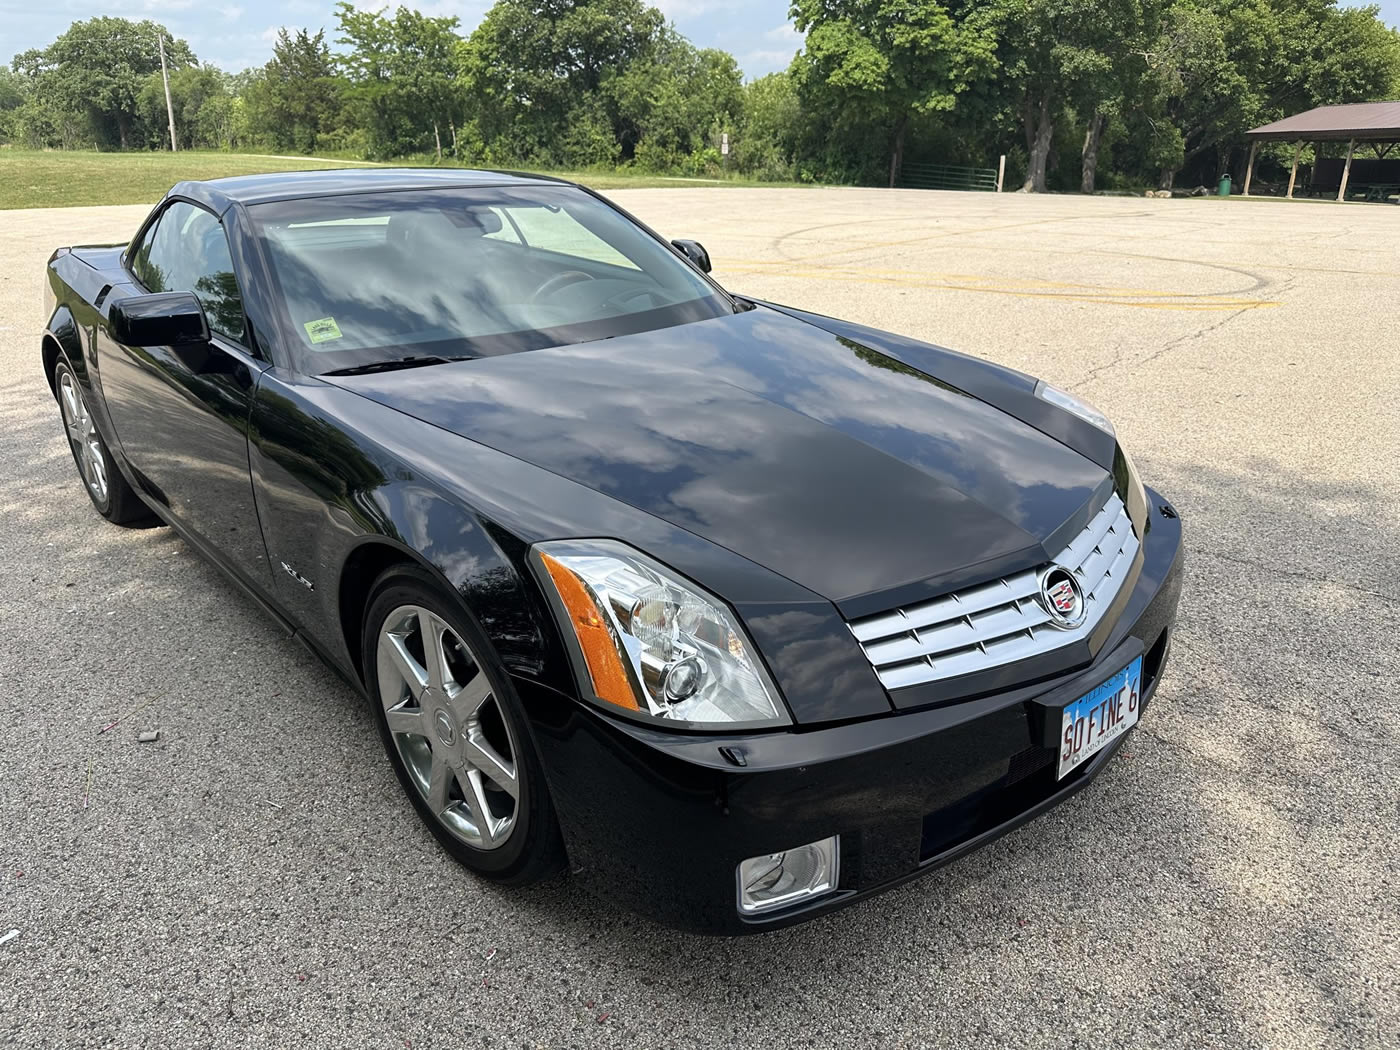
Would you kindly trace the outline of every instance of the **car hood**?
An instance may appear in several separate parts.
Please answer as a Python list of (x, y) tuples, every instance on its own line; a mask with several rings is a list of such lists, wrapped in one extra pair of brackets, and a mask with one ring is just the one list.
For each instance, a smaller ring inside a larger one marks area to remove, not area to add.
[(588, 486), (734, 551), (839, 604), (850, 614), (887, 592), (934, 591), (1044, 562), (1081, 528), (1112, 487), (1110, 472), (1060, 441), (944, 380), (857, 341), (772, 309), (760, 307), (735, 315), (604, 341), (385, 373), (324, 378), (365, 397)]

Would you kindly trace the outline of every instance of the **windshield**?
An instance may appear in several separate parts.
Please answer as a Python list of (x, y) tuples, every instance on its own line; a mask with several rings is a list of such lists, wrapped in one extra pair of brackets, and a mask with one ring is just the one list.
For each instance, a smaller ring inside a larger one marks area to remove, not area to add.
[(403, 360), (485, 356), (637, 333), (719, 316), (734, 309), (721, 293), (645, 231), (606, 204), (574, 187), (534, 186), (405, 191), (282, 201), (248, 208), (273, 274), (284, 325), (302, 372), (318, 374)]

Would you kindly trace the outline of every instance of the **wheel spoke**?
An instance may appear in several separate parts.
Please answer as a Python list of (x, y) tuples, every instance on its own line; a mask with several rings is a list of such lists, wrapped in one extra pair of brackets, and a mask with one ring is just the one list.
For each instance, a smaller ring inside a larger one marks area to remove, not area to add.
[(379, 623), (376, 684), (390, 738), (434, 824), (475, 850), (496, 850), (513, 840), (525, 775), (511, 718), (483, 668), (482, 658), (444, 617), (413, 601), (393, 607)]
[(419, 609), (418, 620), (425, 658), (425, 666), (430, 686), (437, 689), (443, 689), (448, 678), (443, 640), (444, 626), (428, 611)]
[(90, 445), (88, 449), (89, 474), (92, 485), (98, 490), (98, 494), (105, 497), (107, 486), (107, 480), (105, 464), (98, 449)]
[(80, 445), (84, 443), (87, 433), (85, 414), (81, 401), (72, 380), (65, 375), (60, 387), (63, 420), (70, 440)]
[(453, 776), (453, 772), (448, 764), (445, 755), (434, 753), (428, 788), (426, 796), (428, 805), (435, 816), (441, 816), (449, 806), (449, 789)]
[(386, 721), (391, 732), (396, 733), (424, 736), (429, 734), (421, 711), (417, 709), (410, 709), (402, 705), (386, 710)]
[(74, 385), (71, 379), (65, 375), (62, 385), (62, 394), (66, 405), (68, 417), (75, 425), (80, 424), (84, 413)]
[(467, 761), (498, 787), (514, 799), (518, 799), (519, 789), (514, 765), (505, 762), (479, 732), (474, 732), (464, 741), (463, 745)]
[[(386, 632), (381, 639), (381, 659), (387, 656), (393, 664), (414, 697), (418, 697), (428, 685), (428, 675), (425, 669), (421, 667), (407, 649), (402, 636), (392, 632)], [(393, 702), (397, 702), (398, 698), (394, 697)]]
[(464, 775), (459, 775), (458, 780), (463, 792), (465, 803), (480, 834), (483, 848), (492, 848), (496, 843), (497, 826), (486, 799), (482, 775), (479, 770), (467, 770)]
[(491, 695), (491, 687), (485, 673), (479, 670), (476, 676), (468, 683), (451, 696), (451, 705), (458, 718), (464, 721), (476, 714), (483, 704)]

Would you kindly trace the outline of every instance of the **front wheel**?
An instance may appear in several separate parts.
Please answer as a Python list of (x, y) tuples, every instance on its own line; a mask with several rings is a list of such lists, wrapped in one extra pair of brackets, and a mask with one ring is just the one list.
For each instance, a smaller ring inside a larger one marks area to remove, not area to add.
[(122, 475), (96, 426), (75, 374), (66, 359), (60, 359), (55, 367), (54, 387), (66, 433), (74, 459), (88, 495), (99, 514), (116, 525), (143, 526), (157, 523), (157, 519)]
[(562, 850), (556, 820), (519, 700), (484, 634), (427, 571), (412, 565), (389, 569), (375, 584), (364, 623), (363, 646), (366, 680), (374, 715), (389, 758), (416, 811), (446, 850), (472, 871), (498, 882), (523, 885), (547, 876), (562, 865)]

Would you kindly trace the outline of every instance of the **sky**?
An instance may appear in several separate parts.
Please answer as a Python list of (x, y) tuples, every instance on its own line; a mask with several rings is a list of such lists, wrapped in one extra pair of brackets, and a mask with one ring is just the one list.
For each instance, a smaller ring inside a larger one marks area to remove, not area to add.
[[(152, 19), (165, 25), (173, 35), (187, 41), (201, 62), (211, 62), (229, 71), (265, 63), (271, 56), (272, 41), (280, 27), (327, 29), (327, 39), (335, 48), (334, 0), (132, 0), (114, 8), (93, 0), (0, 0), (0, 61), (8, 63), (13, 54), (49, 44), (74, 21), (102, 15)], [(787, 67), (802, 40), (787, 18), (789, 0), (650, 0), (697, 46), (722, 48), (734, 55), (748, 79)], [(403, 4), (433, 16), (457, 16), (464, 36), (478, 24), (493, 0), (404, 0)], [(355, 0), (357, 7), (385, 7), (385, 0)], [(1400, 0), (1388, 0), (1399, 9)]]
[[(134, 0), (115, 8), (89, 0), (0, 0), (0, 62), (28, 48), (46, 46), (73, 21), (106, 14), (157, 20), (190, 44), (199, 59), (232, 71), (265, 63), (271, 56), (271, 43), (280, 27), (324, 29), (334, 48), (333, 0)], [(651, 0), (696, 46), (721, 48), (735, 56), (747, 79), (787, 67), (802, 40), (788, 19), (789, 0)], [(490, 5), (490, 0), (407, 0), (406, 4), (432, 16), (455, 15), (464, 34), (474, 28)], [(1391, 25), (1400, 25), (1400, 0), (1379, 0), (1383, 18)], [(383, 7), (385, 0), (354, 0), (360, 7)]]

